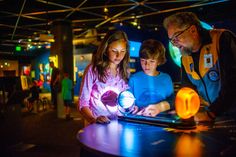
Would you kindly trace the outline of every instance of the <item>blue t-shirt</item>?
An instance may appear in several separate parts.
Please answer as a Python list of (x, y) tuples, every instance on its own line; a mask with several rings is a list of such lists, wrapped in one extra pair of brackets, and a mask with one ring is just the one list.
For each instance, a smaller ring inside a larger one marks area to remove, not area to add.
[(130, 89), (129, 90), (133, 93), (136, 100), (135, 99), (135, 104), (139, 107), (145, 107), (149, 105), (150, 104), (154, 104), (158, 103), (162, 101), (168, 101), (172, 106), (172, 103), (174, 95), (174, 91), (172, 82), (171, 78), (168, 74), (161, 72), (156, 76), (150, 76), (146, 74), (142, 71), (141, 71), (132, 75), (129, 80), (129, 85)]

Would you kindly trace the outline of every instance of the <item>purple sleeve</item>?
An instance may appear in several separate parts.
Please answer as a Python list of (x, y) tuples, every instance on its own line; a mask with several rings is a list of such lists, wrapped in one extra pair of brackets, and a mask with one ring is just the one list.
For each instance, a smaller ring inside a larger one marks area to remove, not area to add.
[(94, 75), (92, 70), (92, 66), (90, 64), (85, 70), (83, 78), (81, 83), (81, 87), (79, 97), (79, 110), (80, 110), (84, 107), (89, 107), (90, 96), (92, 91), (92, 89), (94, 82)]

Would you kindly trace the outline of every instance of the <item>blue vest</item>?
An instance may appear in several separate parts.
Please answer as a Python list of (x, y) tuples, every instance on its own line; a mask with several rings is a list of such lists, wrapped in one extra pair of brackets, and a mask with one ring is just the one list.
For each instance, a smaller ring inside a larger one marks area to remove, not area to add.
[[(192, 56), (184, 55), (182, 57), (182, 63), (189, 79), (196, 87), (199, 95), (211, 104), (211, 103), (215, 101), (219, 94), (219, 92), (221, 88), (220, 75), (221, 75), (218, 57), (220, 52), (219, 47), (219, 40), (220, 36), (224, 30), (220, 30), (219, 29), (215, 30), (210, 30), (210, 34), (212, 41), (212, 43), (203, 46), (200, 51), (199, 63), (199, 67), (195, 67), (195, 68), (199, 68), (199, 75), (194, 69), (194, 65)], [(204, 83), (206, 87), (206, 89), (205, 90)]]

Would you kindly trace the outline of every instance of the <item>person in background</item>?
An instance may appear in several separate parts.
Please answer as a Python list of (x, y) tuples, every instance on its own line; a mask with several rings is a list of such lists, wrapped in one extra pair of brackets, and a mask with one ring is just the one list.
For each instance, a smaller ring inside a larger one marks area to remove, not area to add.
[(148, 39), (143, 42), (140, 49), (139, 54), (142, 70), (132, 75), (129, 80), (129, 84), (130, 90), (133, 94), (135, 98), (135, 109), (132, 113), (137, 113), (138, 115), (151, 116), (153, 117), (157, 115), (161, 112), (166, 111), (174, 107), (172, 106), (173, 102), (174, 94), (173, 84), (170, 76), (166, 73), (157, 70), (157, 67), (165, 63), (166, 61), (165, 53), (165, 49), (164, 45), (160, 42), (156, 40), (152, 39)]
[(96, 122), (103, 123), (108, 123), (112, 118), (116, 117), (117, 113), (117, 105), (116, 101), (118, 94), (128, 88), (127, 82), (129, 74), (128, 70), (129, 60), (129, 42), (126, 33), (122, 31), (118, 30), (110, 30), (106, 35), (97, 50), (93, 55), (91, 64), (89, 64), (85, 70), (80, 90), (79, 99), (79, 103), (78, 108), (88, 123), (92, 123)]
[(51, 99), (54, 110), (55, 109), (57, 108), (57, 96), (59, 91), (60, 85), (60, 73), (59, 69), (55, 67), (54, 62), (51, 61), (50, 64), (50, 66), (52, 69), (50, 84), (51, 92)]
[(71, 79), (70, 80), (69, 75), (66, 71), (64, 74), (64, 77), (62, 81), (62, 97), (64, 102), (65, 110), (65, 116), (66, 120), (69, 120), (70, 118), (70, 114), (71, 110), (70, 109), (72, 108), (70, 108), (72, 104), (72, 95), (73, 83)]
[[(39, 97), (40, 90), (37, 84), (37, 81), (33, 81), (32, 84), (32, 86), (30, 88), (30, 92), (31, 96), (27, 99), (28, 103), (27, 104), (27, 109), (30, 111), (34, 110), (33, 109), (33, 103), (40, 98)], [(38, 111), (39, 109), (38, 107), (40, 106), (37, 106)]]
[(179, 48), (182, 54), (182, 86), (190, 86), (196, 90), (202, 99), (203, 108), (195, 116), (195, 121), (213, 121), (218, 116), (235, 113), (236, 109), (236, 42), (236, 38), (234, 34), (228, 30), (222, 29), (217, 29), (207, 30), (203, 28), (198, 17), (193, 12), (179, 12), (164, 19), (163, 25), (167, 31), (170, 42), (175, 46)]

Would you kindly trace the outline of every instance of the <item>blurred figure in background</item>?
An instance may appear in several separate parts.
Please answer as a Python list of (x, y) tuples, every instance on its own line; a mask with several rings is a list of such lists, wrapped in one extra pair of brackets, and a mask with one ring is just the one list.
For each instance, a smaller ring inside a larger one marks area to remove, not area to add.
[(50, 63), (50, 67), (52, 68), (51, 80), (50, 81), (51, 95), (51, 99), (54, 110), (55, 109), (57, 108), (57, 96), (60, 89), (59, 90), (60, 86), (60, 73), (59, 69), (55, 67), (54, 62), (51, 61)]
[(69, 120), (70, 119), (70, 115), (72, 102), (72, 95), (73, 83), (71, 79), (70, 80), (69, 75), (66, 71), (64, 74), (64, 77), (62, 81), (62, 97), (64, 102), (65, 112), (65, 116), (66, 120)]
[[(39, 96), (40, 90), (37, 84), (37, 81), (33, 81), (32, 84), (31, 88), (30, 86), (30, 91), (31, 97), (30, 97), (26, 100), (28, 101), (27, 105), (27, 109), (30, 111), (34, 110), (33, 109), (33, 103), (37, 100), (39, 100)], [(39, 109), (37, 105), (37, 109), (39, 112)]]

